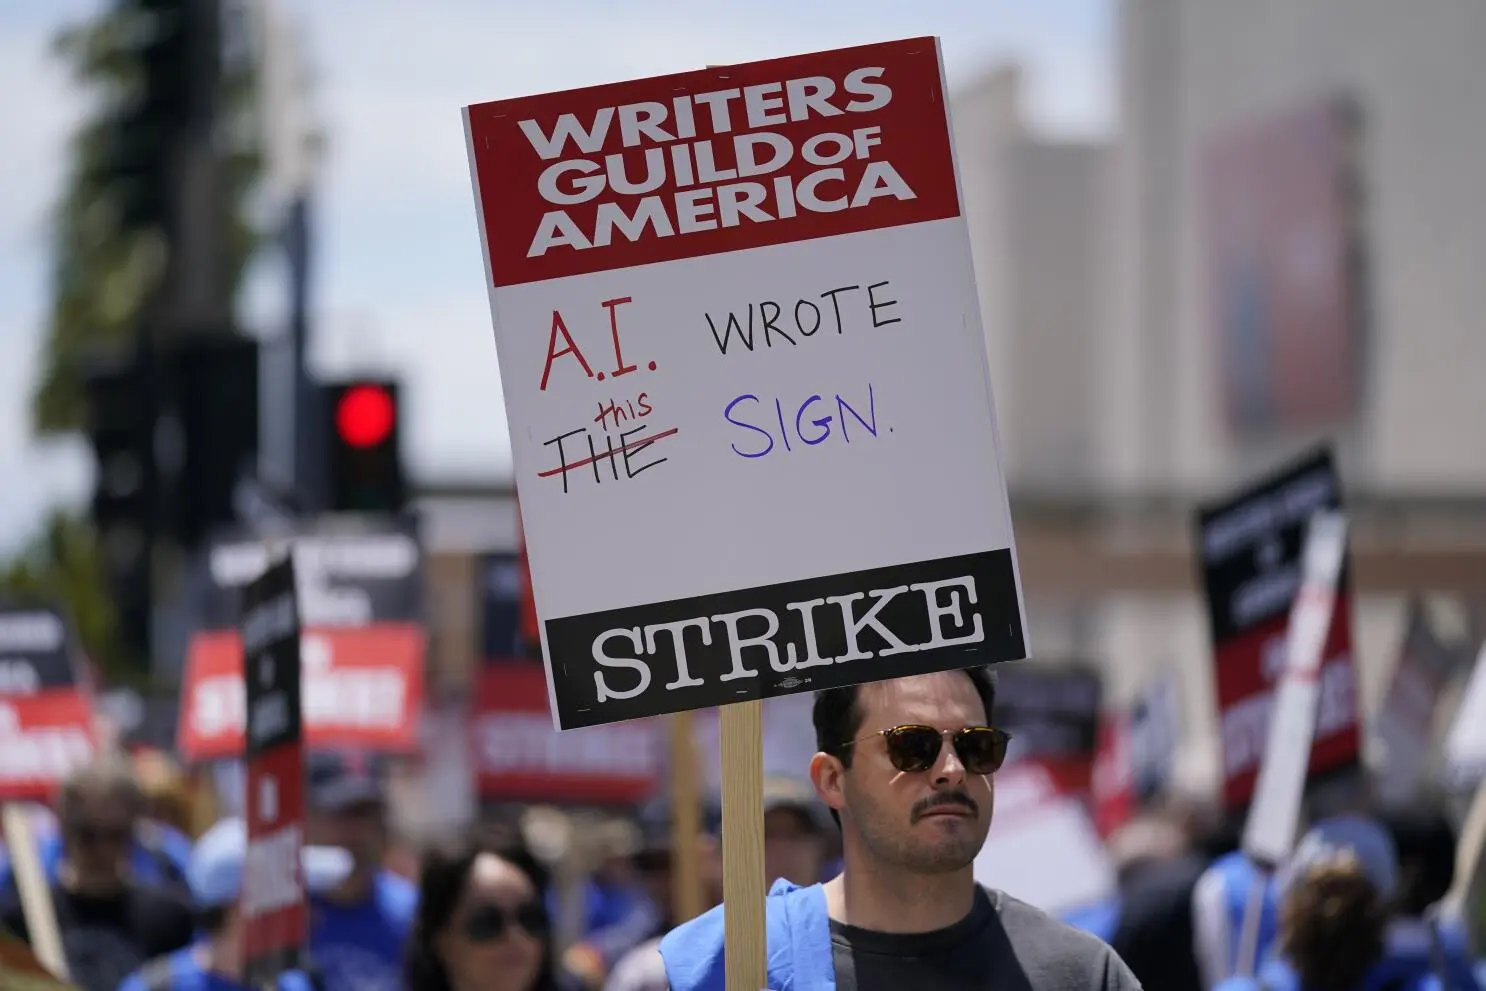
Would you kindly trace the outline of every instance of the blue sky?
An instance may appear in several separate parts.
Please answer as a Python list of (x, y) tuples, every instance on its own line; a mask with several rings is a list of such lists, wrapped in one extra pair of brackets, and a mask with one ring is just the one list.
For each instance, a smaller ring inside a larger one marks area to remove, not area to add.
[[(545, 0), (541, 4), (505, 0), (279, 0), (306, 34), (315, 73), (314, 111), (330, 141), (318, 184), (314, 362), (323, 371), (397, 370), (407, 384), (410, 467), (422, 478), (500, 477), (508, 472), (508, 449), (459, 110), (471, 102), (928, 33), (942, 36), (951, 88), (997, 63), (1014, 60), (1026, 67), (1030, 118), (1049, 133), (1080, 136), (1107, 131), (1112, 113), (1111, 62), (1112, 0), (949, 0), (911, 5), (897, 0), (820, 0), (807, 4), (767, 0), (690, 4), (661, 0)], [(48, 42), (59, 26), (98, 7), (97, 0), (0, 3), (0, 91), (25, 96), (0, 103), (0, 126), (8, 156), (0, 192), (0, 429), (0, 555), (15, 545), (51, 503), (84, 499), (91, 476), (90, 460), (79, 443), (37, 445), (29, 439), (26, 407), (44, 322), (47, 267), (47, 211), (62, 181), (68, 133), (88, 104), (49, 56)], [(248, 322), (270, 321), (282, 306), (277, 268), (263, 264), (243, 308)]]

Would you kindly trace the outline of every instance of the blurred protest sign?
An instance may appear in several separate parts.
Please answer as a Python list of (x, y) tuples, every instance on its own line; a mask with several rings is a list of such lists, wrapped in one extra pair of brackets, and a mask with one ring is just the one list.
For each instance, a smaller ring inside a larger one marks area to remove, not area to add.
[(996, 777), (996, 814), (986, 843), (973, 864), (976, 878), (1055, 915), (1094, 904), (1116, 893), (1116, 878), (1113, 864), (1084, 800), (1063, 788), (1048, 768), (1034, 760), (1004, 768)]
[[(417, 716), (422, 704), (426, 640), (421, 613), (422, 553), (412, 525), (397, 521), (378, 521), (350, 526), (324, 521), (305, 524), (302, 532), (292, 535), (304, 608), (303, 659), (305, 728), (311, 747), (357, 747), (392, 752), (412, 752), (417, 748)], [(242, 753), (244, 712), (241, 641), (235, 627), (245, 587), (264, 573), (271, 552), (262, 540), (230, 537), (216, 540), (207, 551), (203, 627), (191, 637), (182, 688), (178, 746), (183, 756), (193, 760), (231, 759)]]
[(1402, 804), (1417, 797), (1426, 786), (1433, 759), (1436, 719), (1457, 665), (1459, 650), (1441, 640), (1432, 624), (1422, 595), (1410, 599), (1406, 628), (1388, 688), (1379, 709), (1374, 731), (1383, 751), (1377, 778), (1379, 798), (1388, 804)]
[[(1325, 448), (1287, 466), (1225, 501), (1198, 511), (1197, 546), (1208, 602), (1223, 757), (1223, 797), (1229, 810), (1241, 810), (1251, 800), (1268, 737), (1276, 684), (1287, 663), (1286, 644), (1292, 606), (1302, 584), (1301, 559), (1306, 529), (1314, 512), (1342, 508), (1340, 483), (1330, 450)], [(1356, 681), (1352, 654), (1350, 574), (1344, 558), (1320, 673), (1320, 699), (1309, 768), (1312, 776), (1356, 768), (1361, 758)]]
[(305, 826), (305, 745), (301, 701), (301, 618), (294, 557), (288, 555), (251, 582), (244, 591), (240, 633), (245, 655), (243, 671), (246, 693), (246, 805), (247, 847), (240, 900), (243, 923), (243, 955), (246, 981), (254, 987), (272, 987), (284, 971), (302, 967), (307, 931), (307, 906), (300, 862)]
[(50, 606), (0, 606), (0, 802), (48, 799), (70, 769), (91, 759), (97, 745), (90, 694), (79, 677), (80, 653), (70, 626), (60, 611)]
[(657, 788), (663, 762), (664, 728), (658, 720), (648, 719), (594, 727), (582, 733), (562, 733), (553, 727), (543, 669), (534, 662), (492, 664), (478, 672), (471, 741), (477, 789), (483, 800), (507, 801), (571, 802), (581, 804), (639, 804)]

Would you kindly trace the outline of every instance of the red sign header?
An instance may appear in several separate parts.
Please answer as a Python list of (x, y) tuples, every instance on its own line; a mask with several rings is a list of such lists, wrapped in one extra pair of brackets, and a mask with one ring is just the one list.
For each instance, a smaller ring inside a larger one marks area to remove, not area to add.
[(946, 114), (923, 114), (922, 106), (946, 106), (936, 39), (917, 39), (702, 70), (466, 107), (467, 134), (486, 247), (496, 285), (510, 285), (959, 216), (959, 206)]

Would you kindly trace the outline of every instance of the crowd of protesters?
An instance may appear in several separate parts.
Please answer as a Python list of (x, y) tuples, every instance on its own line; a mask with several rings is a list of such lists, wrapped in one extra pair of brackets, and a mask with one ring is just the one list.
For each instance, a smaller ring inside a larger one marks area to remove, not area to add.
[[(1060, 920), (975, 879), (972, 865), (988, 834), (1008, 736), (994, 725), (995, 680), (987, 669), (969, 669), (820, 692), (813, 708), (818, 752), (796, 777), (766, 779), (764, 824), (769, 987), (780, 990), (1023, 989), (1045, 991), (1479, 991), (1478, 972), (1462, 920), (1437, 910), (1454, 879), (1456, 835), (1444, 811), (1372, 809), (1360, 778), (1312, 795), (1308, 828), (1289, 863), (1262, 872), (1235, 849), (1237, 827), (1173, 805), (1141, 813), (1109, 841), (1118, 869), (1118, 896)], [(583, 916), (576, 940), (558, 938), (559, 885), (516, 827), (482, 825), (424, 848), (411, 877), (392, 870), (386, 772), (379, 761), (365, 754), (317, 751), (308, 758), (306, 841), (301, 864), (310, 912), (306, 966), (278, 977), (280, 991), (721, 991), (723, 987), (721, 808), (704, 800), (690, 856), (708, 911), (684, 920), (673, 903), (673, 811), (665, 795), (636, 811), (628, 827), (589, 839), (606, 852), (583, 882)], [(247, 827), (236, 817), (198, 824), (168, 761), (142, 763), (111, 752), (73, 773), (50, 805), (54, 826), (37, 839), (71, 983), (82, 991), (241, 991), (245, 985), (240, 893), (247, 850)], [(6, 868), (0, 924), (20, 939), (30, 938), (15, 883)]]

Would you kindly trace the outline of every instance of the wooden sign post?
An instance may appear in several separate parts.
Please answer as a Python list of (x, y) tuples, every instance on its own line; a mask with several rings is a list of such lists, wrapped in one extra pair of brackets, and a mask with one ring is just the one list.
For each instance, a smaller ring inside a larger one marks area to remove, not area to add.
[(467, 106), (463, 112), (522, 521), (555, 725), (563, 730), (718, 706), (720, 710), (728, 990), (765, 989), (761, 701), (773, 697), (1026, 657), (1025, 623), (971, 255), (950, 134), (939, 42), (920, 38)]
[(719, 711), (722, 761), (723, 852), (727, 989), (766, 990), (765, 898), (767, 887), (764, 865), (762, 726), (762, 702), (750, 701), (723, 706)]

